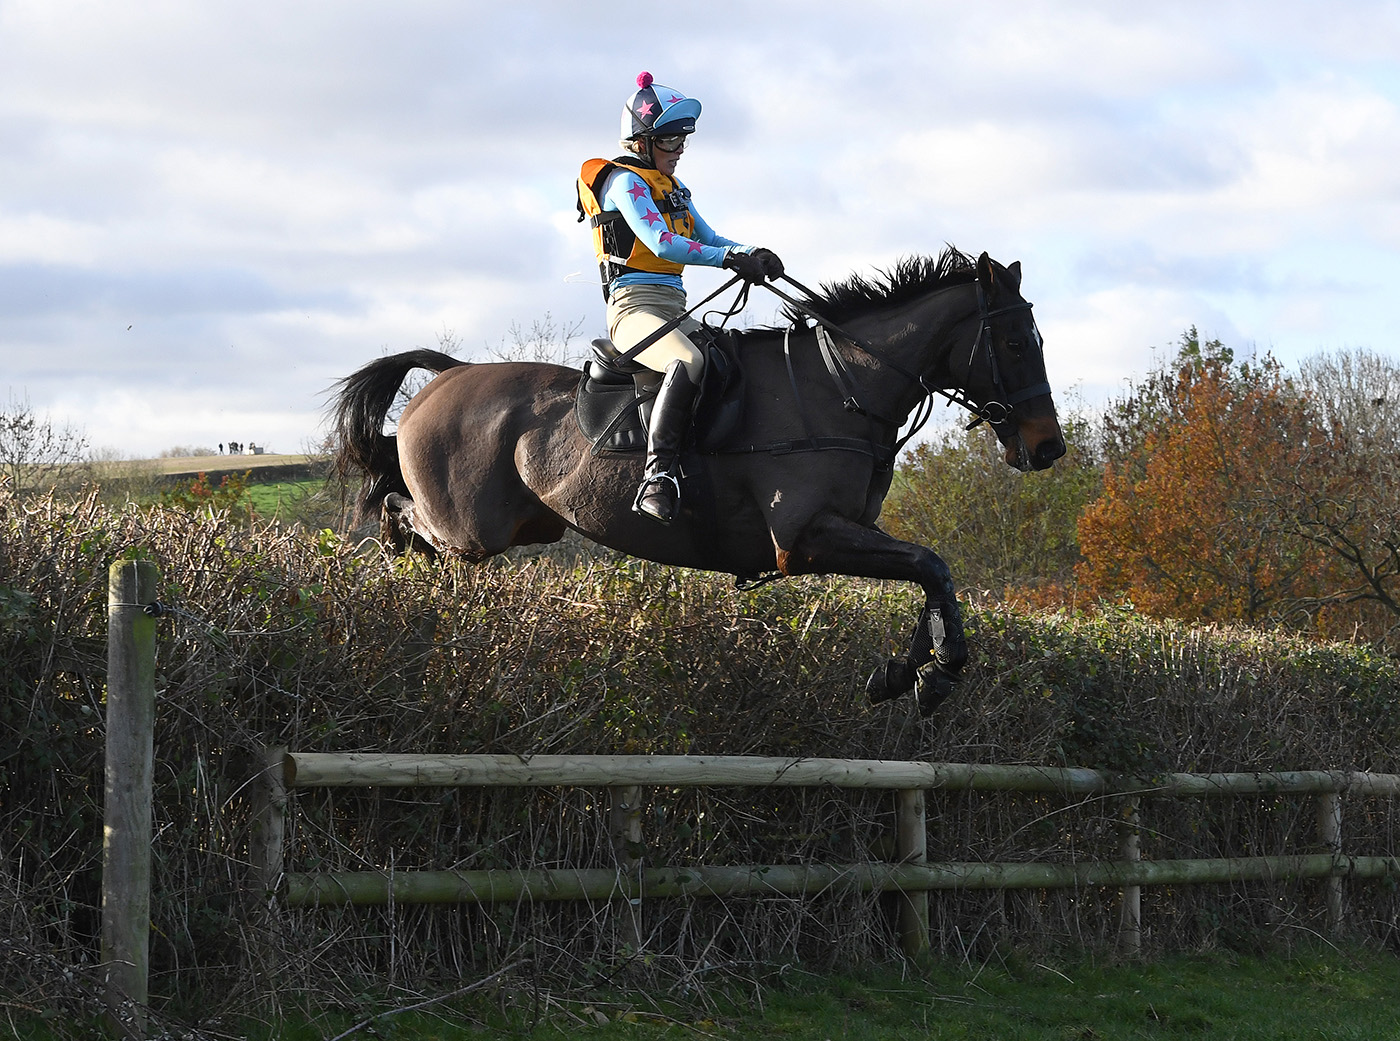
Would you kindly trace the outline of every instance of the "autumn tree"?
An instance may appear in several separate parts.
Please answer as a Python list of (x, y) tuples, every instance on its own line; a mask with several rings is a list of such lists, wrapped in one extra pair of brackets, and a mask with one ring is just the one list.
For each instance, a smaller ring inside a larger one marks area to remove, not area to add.
[(1233, 352), (1217, 340), (1202, 343), (1194, 326), (1182, 337), (1176, 359), (1110, 408), (1105, 419), (1102, 447), (1105, 462), (1103, 495), (1079, 518), (1078, 537), (1084, 561), (1077, 570), (1081, 591), (1106, 600), (1126, 600), (1145, 613), (1197, 621), (1265, 621), (1326, 588), (1330, 561), (1317, 545), (1286, 535), (1288, 502), (1270, 493), (1308, 457), (1333, 450), (1330, 432), (1315, 421), (1306, 397), (1272, 358), (1235, 363)]
[(881, 524), (894, 536), (932, 547), (948, 562), (960, 586), (1033, 596), (1037, 599), (1058, 598), (1061, 588), (1070, 582), (1079, 557), (1075, 529), (1078, 514), (1098, 492), (1100, 481), (1084, 418), (1074, 415), (1061, 418), (1069, 452), (1049, 470), (1024, 474), (1007, 466), (998, 442), (987, 427), (952, 431), (912, 449), (898, 469), (892, 491), (881, 516)]
[(1299, 382), (1330, 438), (1308, 446), (1295, 470), (1281, 472), (1267, 494), (1282, 523), (1280, 530), (1320, 548), (1334, 562), (1334, 579), (1313, 604), (1320, 629), (1334, 636), (1360, 635), (1393, 646), (1400, 644), (1400, 365), (1371, 351), (1355, 350), (1319, 355), (1302, 364)]

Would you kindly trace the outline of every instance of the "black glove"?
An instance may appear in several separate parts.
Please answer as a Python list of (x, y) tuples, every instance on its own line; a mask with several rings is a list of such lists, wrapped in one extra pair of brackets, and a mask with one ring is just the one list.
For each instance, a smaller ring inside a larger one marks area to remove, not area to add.
[(776, 279), (784, 275), (784, 266), (782, 261), (772, 250), (765, 248), (758, 248), (752, 254), (763, 266), (765, 275), (770, 279)]
[(732, 270), (746, 281), (752, 283), (762, 282), (766, 275), (765, 266), (759, 256), (734, 249), (730, 249), (723, 262), (723, 267)]

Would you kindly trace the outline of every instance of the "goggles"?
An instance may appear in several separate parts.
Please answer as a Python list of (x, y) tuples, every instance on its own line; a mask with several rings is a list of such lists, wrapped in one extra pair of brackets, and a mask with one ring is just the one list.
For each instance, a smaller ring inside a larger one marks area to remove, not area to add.
[(683, 133), (670, 135), (652, 137), (653, 146), (669, 153), (684, 151), (688, 134)]

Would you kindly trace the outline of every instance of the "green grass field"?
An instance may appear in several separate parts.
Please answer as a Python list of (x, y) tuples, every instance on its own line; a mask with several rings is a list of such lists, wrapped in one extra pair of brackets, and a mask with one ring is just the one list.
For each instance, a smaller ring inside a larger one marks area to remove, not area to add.
[(283, 481), (268, 483), (250, 483), (246, 491), (257, 517), (267, 519), (285, 519), (288, 513), (309, 496), (321, 490), (325, 483), (321, 478), (297, 481)]
[(1134, 1039), (1208, 1039), (1212, 1041), (1386, 1041), (1400, 1037), (1400, 959), (1384, 952), (1329, 951), (1289, 957), (1247, 957), (1224, 954), (1180, 956), (1139, 964), (1021, 960), (1015, 957), (983, 966), (937, 962), (905, 974), (890, 966), (857, 976), (818, 976), (799, 970), (771, 971), (762, 982), (711, 984), (700, 995), (683, 998), (560, 990), (515, 983), (495, 991), (402, 1013), (370, 1008), (275, 1024), (238, 1024), (243, 1037), (292, 1041), (349, 1037), (436, 1041), (513, 1037), (538, 1041), (561, 1038), (614, 1039), (776, 1038), (790, 1041), (1123, 1041)]

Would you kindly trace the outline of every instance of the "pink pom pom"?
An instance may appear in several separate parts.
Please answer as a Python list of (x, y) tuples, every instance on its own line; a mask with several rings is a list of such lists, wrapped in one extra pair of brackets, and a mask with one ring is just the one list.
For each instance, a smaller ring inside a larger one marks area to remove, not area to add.
[(644, 89), (650, 86), (654, 81), (651, 73), (646, 71), (639, 73), (636, 79), (638, 87)]

